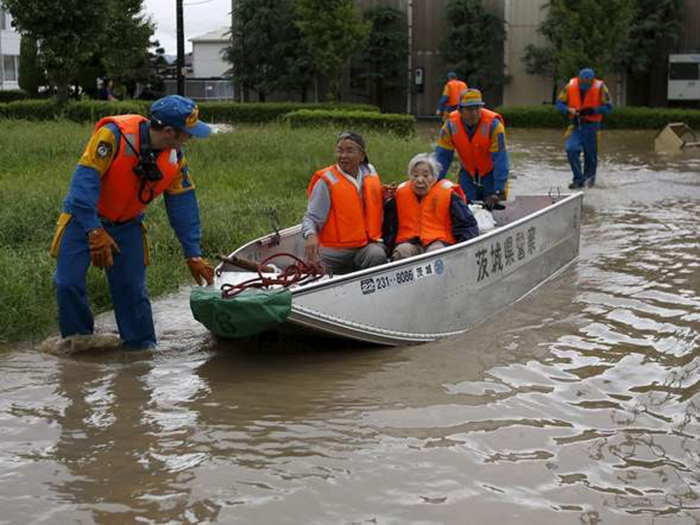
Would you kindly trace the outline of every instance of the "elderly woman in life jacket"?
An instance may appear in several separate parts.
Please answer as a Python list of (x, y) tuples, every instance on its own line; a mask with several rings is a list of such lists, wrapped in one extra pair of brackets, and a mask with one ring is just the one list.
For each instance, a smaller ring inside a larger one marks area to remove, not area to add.
[(375, 168), (368, 162), (365, 139), (358, 133), (344, 132), (337, 137), (335, 151), (336, 163), (315, 172), (307, 189), (308, 206), (302, 222), (302, 234), (305, 240), (305, 258), (310, 262), (322, 262), (328, 272), (332, 274), (341, 274), (367, 268), (387, 262), (386, 248), (382, 242), (383, 201), (381, 182)]
[(446, 179), (438, 181), (441, 166), (432, 154), (421, 153), (412, 158), (408, 166), (408, 180), (397, 186), (395, 198), (386, 202), (383, 236), (389, 246), (395, 245), (390, 260), (395, 261), (438, 249), (473, 238), (479, 234), (477, 222), (467, 205), (464, 194), (459, 186)]

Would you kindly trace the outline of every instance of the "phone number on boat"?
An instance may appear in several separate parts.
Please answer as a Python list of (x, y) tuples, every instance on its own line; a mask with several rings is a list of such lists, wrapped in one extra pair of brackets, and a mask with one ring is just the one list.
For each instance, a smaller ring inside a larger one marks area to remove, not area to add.
[(422, 265), (406, 269), (399, 270), (393, 273), (367, 278), (360, 281), (360, 289), (363, 295), (366, 295), (387, 290), (394, 287), (412, 283), (419, 279), (440, 275), (444, 272), (444, 264), (442, 260), (435, 260)]

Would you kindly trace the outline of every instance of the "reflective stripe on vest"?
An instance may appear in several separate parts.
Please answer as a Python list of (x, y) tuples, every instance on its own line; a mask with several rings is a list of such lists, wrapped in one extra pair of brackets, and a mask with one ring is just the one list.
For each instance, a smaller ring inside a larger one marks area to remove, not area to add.
[(459, 100), (459, 96), (461, 92), (467, 89), (467, 84), (462, 81), (458, 80), (451, 80), (447, 82), (448, 94), (447, 106), (458, 106)]
[(398, 220), (397, 244), (418, 237), (425, 248), (433, 242), (438, 240), (452, 244), (456, 242), (452, 232), (451, 205), (452, 193), (459, 188), (450, 181), (444, 179), (435, 184), (428, 193), (419, 202), (410, 182), (405, 182), (397, 188), (396, 197)]
[(500, 115), (492, 111), (482, 108), (480, 119), (477, 125), (477, 129), (471, 139), (469, 138), (458, 111), (450, 112), (450, 118), (453, 130), (452, 141), (459, 156), (461, 163), (468, 173), (473, 176), (477, 173), (482, 177), (490, 173), (494, 168), (490, 150), (491, 144), (491, 127), (494, 119), (503, 120)]
[[(584, 108), (595, 108), (602, 105), (602, 90), (603, 82), (595, 78), (590, 88), (587, 91), (582, 102), (581, 97), (580, 85), (578, 77), (575, 77), (570, 80), (567, 90), (567, 101), (568, 107), (577, 109), (579, 112)], [(602, 114), (580, 116), (583, 120), (594, 122), (600, 122), (604, 119)]]
[(331, 207), (326, 221), (319, 235), (319, 239), (322, 246), (334, 248), (357, 248), (365, 246), (369, 241), (380, 241), (383, 211), (383, 202), (380, 179), (377, 173), (373, 170), (364, 176), (362, 184), (363, 199), (361, 199), (356, 186), (343, 175), (334, 164), (315, 173), (307, 189), (307, 193), (310, 198), (314, 187), (319, 179), (323, 179), (328, 187), (331, 199)]
[[(138, 153), (140, 149), (139, 138), (139, 124), (147, 119), (138, 115), (126, 115), (103, 118), (96, 124), (95, 131), (111, 122), (118, 126), (121, 135), (118, 151), (108, 170), (102, 177), (99, 197), (97, 206), (98, 214), (110, 221), (117, 222), (127, 221), (133, 219), (142, 213), (147, 205), (139, 200), (139, 191), (141, 187), (141, 179), (134, 174), (133, 169), (138, 162), (138, 157), (126, 142), (126, 137)], [(163, 177), (158, 182), (146, 182), (145, 194), (154, 198), (170, 187), (179, 174), (177, 155), (176, 149), (165, 149), (159, 155), (156, 161)]]

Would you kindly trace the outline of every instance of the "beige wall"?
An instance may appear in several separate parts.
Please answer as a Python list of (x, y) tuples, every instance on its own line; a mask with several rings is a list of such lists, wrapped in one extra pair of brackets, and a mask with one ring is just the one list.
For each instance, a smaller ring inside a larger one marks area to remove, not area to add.
[(505, 0), (504, 16), (506, 24), (507, 38), (505, 44), (505, 56), (506, 74), (512, 78), (504, 87), (503, 104), (507, 106), (520, 105), (534, 105), (550, 103), (553, 86), (551, 80), (538, 76), (528, 75), (522, 60), (525, 48), (528, 44), (542, 46), (546, 44), (546, 39), (537, 33), (537, 29), (546, 16), (546, 10), (541, 9), (548, 0)]
[[(393, 7), (403, 12), (408, 26), (408, 13), (412, 10), (412, 38), (410, 71), (406, 72), (410, 79), (411, 90), (410, 97), (403, 106), (415, 115), (422, 116), (434, 115), (446, 78), (448, 67), (442, 60), (439, 51), (439, 45), (444, 33), (445, 23), (445, 11), (448, 0), (356, 0), (356, 4), (361, 12), (373, 6), (381, 5)], [(483, 0), (486, 7), (502, 16), (504, 0)], [(424, 82), (421, 90), (416, 89), (414, 81), (416, 68), (424, 68)], [(493, 105), (501, 102), (501, 93), (485, 93), (487, 103)]]

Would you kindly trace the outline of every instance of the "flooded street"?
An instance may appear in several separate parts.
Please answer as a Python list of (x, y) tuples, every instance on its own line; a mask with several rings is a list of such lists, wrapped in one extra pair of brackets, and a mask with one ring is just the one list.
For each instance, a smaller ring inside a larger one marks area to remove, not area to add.
[[(597, 187), (585, 193), (580, 259), (558, 278), (465, 335), (435, 343), (397, 348), (300, 342), (216, 342), (190, 316), (187, 290), (153, 304), (161, 344), (155, 352), (105, 352), (56, 357), (20, 345), (0, 352), (0, 524), (404, 524), (700, 524), (700, 153), (665, 158), (654, 154), (652, 132), (607, 131), (604, 135)], [(571, 179), (560, 130), (513, 130), (509, 133), (514, 194), (539, 193), (567, 186)], [(103, 330), (113, 329), (110, 315), (97, 319)]]

